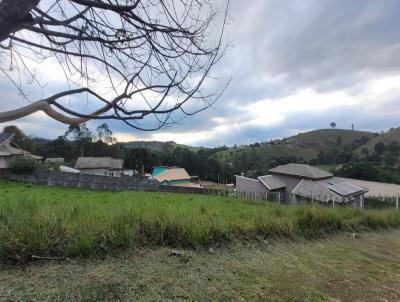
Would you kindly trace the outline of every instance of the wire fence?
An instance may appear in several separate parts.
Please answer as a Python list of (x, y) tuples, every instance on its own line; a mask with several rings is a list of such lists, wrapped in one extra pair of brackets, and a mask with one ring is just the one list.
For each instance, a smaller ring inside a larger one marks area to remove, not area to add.
[(367, 209), (395, 209), (400, 210), (400, 193), (396, 196), (365, 196), (361, 195), (354, 197), (349, 197), (339, 198), (332, 195), (323, 195), (311, 194), (300, 196), (290, 195), (289, 197), (283, 198), (283, 194), (279, 192), (271, 192), (267, 193), (263, 192), (251, 192), (241, 191), (234, 194), (235, 197), (243, 199), (272, 202), (295, 205), (296, 204), (318, 204), (333, 207), (338, 207), (349, 206)]
[(400, 193), (395, 196), (363, 196), (361, 195), (356, 198), (345, 198), (339, 199), (334, 197), (334, 195), (324, 196), (313, 194), (302, 196), (284, 196), (283, 192), (260, 192), (244, 191), (238, 192), (232, 187), (197, 187), (159, 186), (157, 182), (141, 178), (128, 177), (124, 178), (119, 178), (91, 175), (80, 175), (58, 172), (44, 172), (26, 175), (21, 175), (7, 174), (2, 176), (4, 178), (52, 186), (56, 186), (86, 188), (98, 190), (128, 190), (151, 191), (192, 194), (203, 194), (217, 196), (237, 198), (241, 199), (289, 204), (318, 203), (322, 205), (334, 207), (345, 206), (353, 206), (368, 209), (390, 209), (394, 208), (399, 210), (400, 204)]

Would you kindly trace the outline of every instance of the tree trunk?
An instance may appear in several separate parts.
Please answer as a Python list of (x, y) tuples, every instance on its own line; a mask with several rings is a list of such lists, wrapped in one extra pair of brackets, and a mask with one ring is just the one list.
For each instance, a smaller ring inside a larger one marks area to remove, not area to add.
[(21, 25), (24, 23), (32, 23), (32, 17), (29, 12), (36, 6), (37, 6), (40, 0), (0, 0), (0, 42), (1, 42), (7, 39), (9, 35), (21, 29)]

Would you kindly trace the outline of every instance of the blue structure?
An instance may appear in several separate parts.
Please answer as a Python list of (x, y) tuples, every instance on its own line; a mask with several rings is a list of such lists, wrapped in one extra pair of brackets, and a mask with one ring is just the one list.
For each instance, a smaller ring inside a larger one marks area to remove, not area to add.
[(157, 166), (152, 168), (152, 177), (159, 182), (160, 186), (168, 186), (191, 187), (200, 187), (192, 182), (191, 178), (187, 172), (184, 168), (173, 167), (161, 166)]
[(154, 177), (159, 174), (167, 170), (169, 168), (166, 166), (157, 166), (153, 167), (151, 175), (153, 176), (151, 177)]

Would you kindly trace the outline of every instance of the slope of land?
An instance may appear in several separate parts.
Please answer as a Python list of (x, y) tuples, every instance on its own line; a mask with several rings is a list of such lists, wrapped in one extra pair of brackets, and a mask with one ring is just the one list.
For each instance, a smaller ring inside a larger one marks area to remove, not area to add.
[(0, 266), (0, 297), (6, 301), (350, 301), (400, 301), (400, 231), (386, 231), (375, 233), (361, 233), (360, 238), (353, 239), (347, 234), (338, 235), (322, 241), (292, 242), (275, 241), (246, 244), (237, 244), (227, 247), (214, 247), (213, 254), (206, 250), (183, 250), (182, 256), (171, 256), (171, 248), (150, 248), (134, 249), (115, 256), (102, 259), (84, 259), (57, 261), (41, 261), (23, 266)]
[(338, 129), (321, 129), (296, 135), (282, 140), (277, 144), (266, 144), (266, 143), (249, 146), (244, 146), (219, 152), (214, 156), (224, 162), (242, 161), (245, 156), (247, 160), (253, 157), (259, 167), (269, 167), (272, 159), (284, 156), (288, 157), (291, 156), (298, 159), (309, 160), (317, 158), (318, 152), (328, 152), (334, 148), (339, 148), (343, 145), (355, 143), (360, 143), (364, 140), (366, 141), (372, 138), (374, 134), (370, 132)]
[[(303, 144), (307, 146), (308, 145), (313, 148), (318, 149), (322, 151), (329, 149), (340, 147), (341, 144), (351, 144), (356, 140), (365, 137), (371, 139), (374, 135), (373, 133), (365, 131), (361, 131), (340, 129), (321, 129), (295, 135), (286, 140), (290, 143)], [(338, 139), (340, 136), (341, 143), (339, 143)]]
[(367, 148), (370, 153), (374, 152), (374, 148), (377, 143), (382, 142), (387, 146), (388, 145), (392, 142), (398, 142), (400, 145), (400, 127), (391, 130), (383, 134), (381, 134), (373, 138), (364, 145), (359, 147), (355, 150), (356, 153), (360, 153), (362, 149)]

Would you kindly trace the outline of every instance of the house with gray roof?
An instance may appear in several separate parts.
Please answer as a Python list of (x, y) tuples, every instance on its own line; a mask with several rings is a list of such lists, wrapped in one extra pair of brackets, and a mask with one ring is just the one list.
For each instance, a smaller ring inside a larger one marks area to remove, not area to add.
[(11, 164), (16, 158), (20, 157), (24, 157), (39, 161), (43, 157), (34, 155), (29, 152), (24, 150), (12, 141), (14, 134), (10, 133), (2, 132), (0, 135), (0, 169), (5, 169), (9, 168)]
[(74, 168), (78, 170), (83, 174), (100, 175), (106, 176), (121, 177), (123, 170), (123, 159), (115, 159), (111, 157), (79, 157), (76, 162)]
[(318, 168), (303, 164), (287, 164), (269, 170), (271, 175), (261, 176), (256, 179), (252, 179), (241, 176), (236, 176), (236, 190), (239, 195), (250, 197), (258, 199), (265, 198), (272, 193), (276, 193), (279, 200), (295, 203), (301, 199), (305, 199), (329, 203), (339, 203), (358, 202), (363, 203), (364, 195), (368, 190), (353, 183), (349, 180), (341, 178), (334, 177), (333, 174)]

